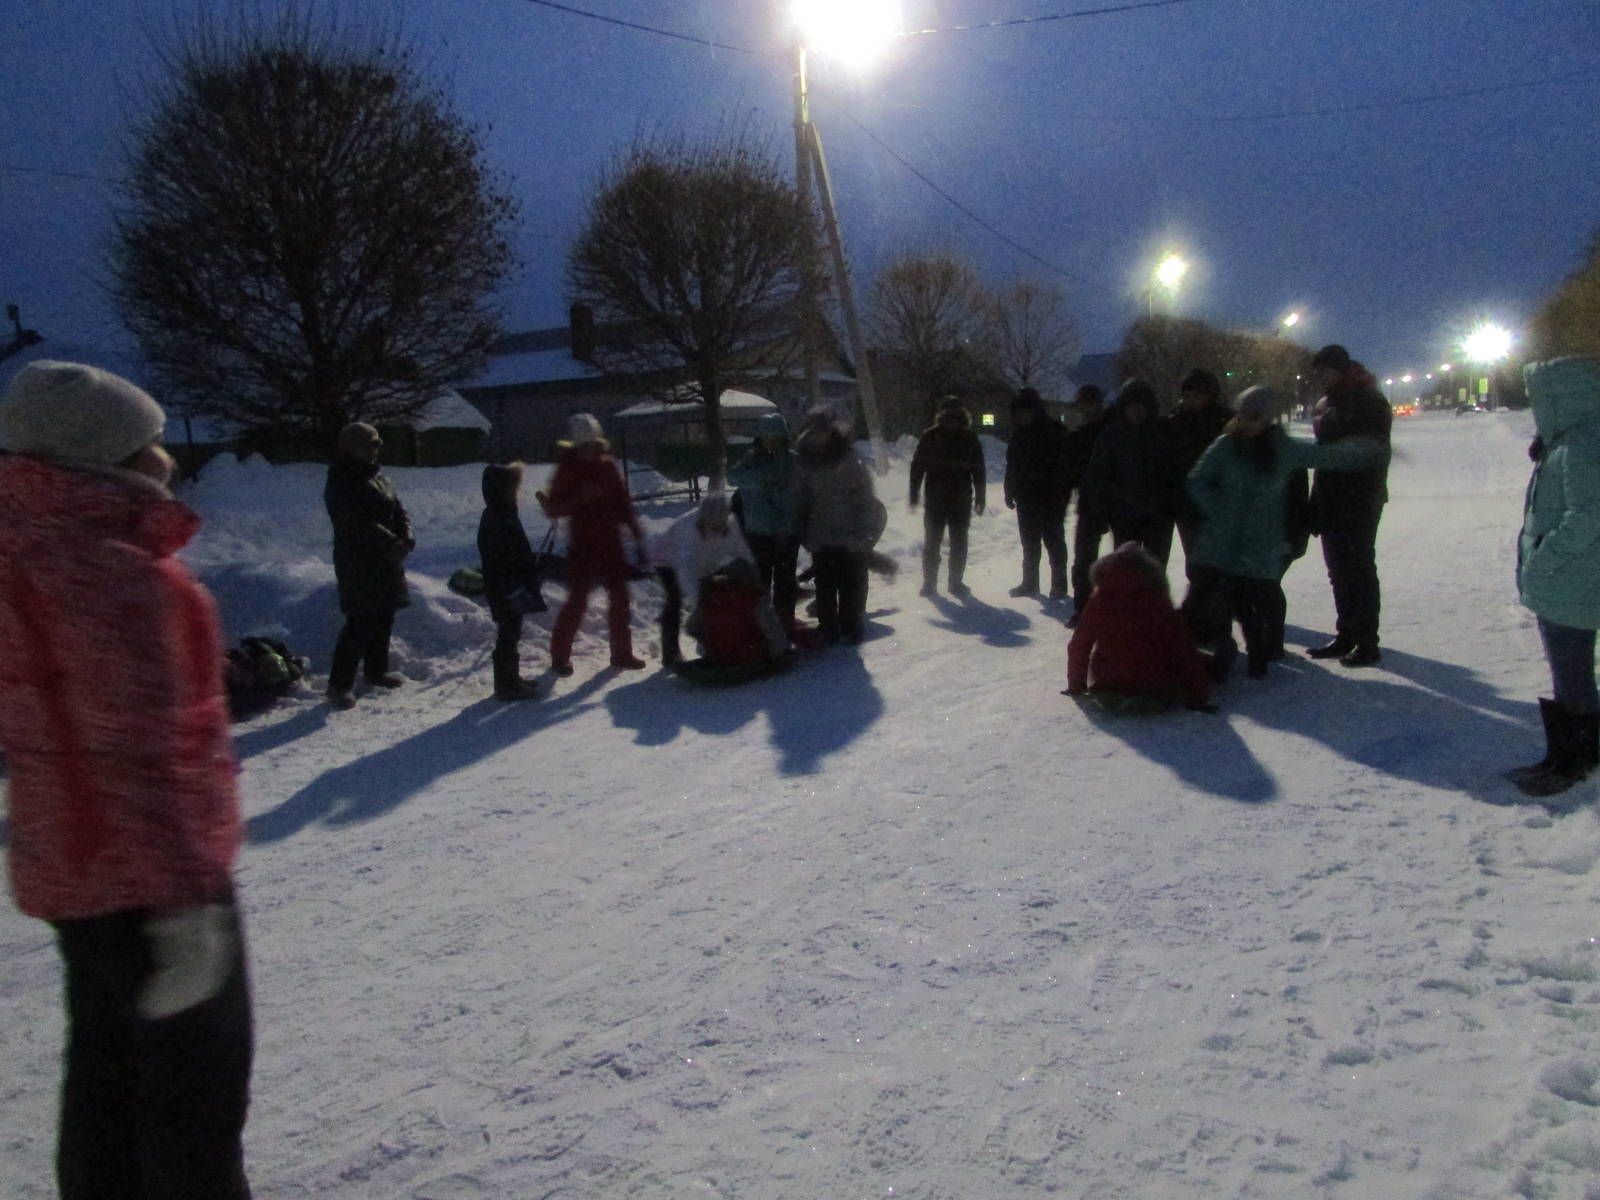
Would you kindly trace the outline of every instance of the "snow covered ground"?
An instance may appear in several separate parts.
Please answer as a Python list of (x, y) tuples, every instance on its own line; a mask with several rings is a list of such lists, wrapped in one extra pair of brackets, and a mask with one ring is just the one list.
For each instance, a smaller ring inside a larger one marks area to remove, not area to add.
[[(1592, 808), (1558, 820), (1517, 806), (1499, 771), (1540, 755), (1534, 698), (1548, 687), (1534, 629), (1510, 581), (1531, 422), (1523, 413), (1403, 421), (1380, 548), (1385, 599), (1383, 669), (1351, 672), (1295, 652), (1329, 633), (1332, 604), (1316, 550), (1289, 575), (1291, 661), (1223, 689), (1221, 715), (1091, 718), (1065, 698), (1062, 614), (1004, 595), (1017, 573), (1014, 522), (1002, 508), (974, 523), (970, 601), (917, 598), (920, 519), (906, 510), (904, 461), (882, 482), (901, 579), (872, 585), (871, 641), (810, 659), (787, 676), (732, 690), (692, 690), (665, 674), (608, 671), (598, 610), (585, 626), (575, 673), (537, 703), (501, 707), (488, 699), (489, 620), (441, 583), (471, 552), (479, 503), (474, 469), (391, 472), (419, 527), (412, 606), (399, 618), (397, 664), (411, 683), (335, 715), (312, 689), (238, 728), (250, 832), (239, 875), (252, 940), (259, 1041), (248, 1155), (258, 1198), (447, 1200), (550, 1197), (981, 1198), (1049, 1194), (1080, 1198), (1299, 1197), (1600, 1199), (1600, 825)], [(318, 470), (217, 463), (189, 494), (209, 522), (190, 559), (219, 594), (232, 636), (276, 626), (324, 672), (337, 624)], [(0, 927), (0, 1194), (18, 1200), (49, 1195), (60, 1039), (59, 969), (48, 928), (5, 909)], [(652, 657), (654, 588), (640, 586), (634, 624)], [(549, 616), (525, 637), (525, 670), (545, 667)], [(648, 509), (657, 525), (683, 506)]]

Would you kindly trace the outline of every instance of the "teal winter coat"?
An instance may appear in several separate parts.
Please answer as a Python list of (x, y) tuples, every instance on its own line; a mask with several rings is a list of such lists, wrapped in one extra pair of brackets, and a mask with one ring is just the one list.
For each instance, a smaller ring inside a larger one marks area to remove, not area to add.
[[(748, 535), (784, 538), (795, 536), (795, 473), (798, 463), (797, 456), (788, 443), (789, 427), (780, 413), (768, 413), (761, 418), (757, 431), (758, 441), (728, 473), (728, 482), (738, 491), (743, 531)], [(765, 437), (783, 437), (783, 444), (770, 450), (760, 439)]]
[(1600, 629), (1600, 361), (1574, 356), (1528, 365), (1523, 372), (1543, 451), (1528, 488), (1519, 545), (1518, 585), (1522, 602), (1537, 615), (1556, 624), (1583, 629)]
[(1337, 471), (1369, 468), (1387, 461), (1386, 447), (1376, 438), (1351, 438), (1339, 442), (1320, 444), (1293, 439), (1279, 426), (1271, 426), (1259, 436), (1271, 439), (1277, 448), (1268, 467), (1259, 466), (1252, 447), (1228, 434), (1218, 437), (1202, 455), (1189, 475), (1186, 490), (1203, 522), (1189, 558), (1195, 562), (1234, 576), (1277, 581), (1292, 559), (1287, 504), (1292, 475), (1305, 468)]

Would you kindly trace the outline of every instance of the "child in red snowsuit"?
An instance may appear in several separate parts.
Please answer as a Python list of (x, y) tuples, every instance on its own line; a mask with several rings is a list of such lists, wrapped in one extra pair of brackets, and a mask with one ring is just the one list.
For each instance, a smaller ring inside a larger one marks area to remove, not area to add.
[(1182, 619), (1172, 605), (1165, 575), (1158, 561), (1139, 545), (1129, 541), (1095, 563), (1089, 572), (1094, 589), (1070, 640), (1068, 650), (1068, 694), (1079, 695), (1089, 691), (1168, 702), (1181, 701), (1194, 708), (1208, 707), (1210, 682)]
[(574, 638), (586, 610), (589, 594), (597, 584), (607, 590), (611, 666), (635, 671), (646, 665), (632, 653), (629, 590), (629, 564), (622, 547), (621, 530), (625, 526), (631, 533), (639, 559), (644, 559), (644, 537), (620, 472), (594, 416), (579, 413), (569, 419), (569, 441), (558, 446), (560, 457), (548, 491), (535, 494), (548, 516), (569, 521), (566, 569), (568, 596), (554, 624), (551, 641), (552, 669), (560, 676), (572, 675), (571, 656)]

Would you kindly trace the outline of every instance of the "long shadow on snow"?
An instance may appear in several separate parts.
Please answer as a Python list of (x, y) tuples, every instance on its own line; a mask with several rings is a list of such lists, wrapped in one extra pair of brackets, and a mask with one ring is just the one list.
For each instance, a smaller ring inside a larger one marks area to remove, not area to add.
[[(1235, 678), (1221, 693), (1224, 710), (1240, 713), (1266, 727), (1318, 741), (1345, 758), (1392, 777), (1430, 786), (1461, 791), (1481, 800), (1503, 800), (1507, 789), (1500, 772), (1523, 758), (1512, 748), (1524, 721), (1485, 712), (1469, 700), (1486, 695), (1498, 710), (1534, 709), (1510, 704), (1478, 684), (1466, 689), (1469, 699), (1415, 685), (1415, 679), (1450, 680), (1469, 671), (1384, 647), (1384, 666), (1356, 670), (1311, 661), (1296, 655), (1274, 665), (1266, 682)], [(1386, 677), (1391, 662), (1404, 683)], [(1531, 736), (1527, 755), (1537, 757)]]
[(790, 672), (734, 687), (698, 687), (662, 673), (610, 691), (604, 701), (618, 727), (636, 730), (634, 744), (654, 746), (672, 742), (686, 729), (717, 736), (735, 733), (762, 712), (766, 712), (772, 743), (779, 753), (778, 770), (785, 775), (817, 773), (824, 759), (862, 736), (883, 715), (885, 704), (858, 652), (837, 649), (803, 662)]
[(940, 617), (929, 621), (933, 626), (966, 635), (977, 636), (984, 644), (1002, 648), (1010, 648), (1028, 644), (1033, 640), (1021, 632), (1031, 625), (1027, 615), (1012, 609), (995, 607), (970, 595), (963, 601), (959, 602), (937, 593), (930, 600)]
[(247, 837), (255, 844), (285, 839), (318, 820), (335, 825), (368, 820), (385, 814), (450, 773), (469, 766), (539, 731), (593, 707), (589, 698), (612, 674), (604, 672), (569, 692), (546, 700), (507, 705), (488, 698), (473, 704), (446, 721), (321, 775), (276, 807), (247, 821)]
[(1260, 765), (1243, 740), (1222, 716), (1184, 711), (1150, 715), (1121, 715), (1109, 713), (1090, 701), (1077, 706), (1098, 730), (1118, 738), (1149, 760), (1162, 764), (1189, 787), (1243, 803), (1258, 804), (1273, 801), (1280, 791), (1274, 778)]

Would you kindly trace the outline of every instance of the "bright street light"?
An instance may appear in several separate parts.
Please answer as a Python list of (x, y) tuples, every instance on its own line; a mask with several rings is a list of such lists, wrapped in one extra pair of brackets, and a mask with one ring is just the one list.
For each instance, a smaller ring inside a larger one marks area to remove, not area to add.
[(1292, 311), (1284, 316), (1280, 323), (1285, 328), (1292, 328), (1300, 322), (1302, 314), (1298, 311)]
[(1442, 372), (1449, 372), (1453, 369), (1452, 364), (1447, 362), (1440, 364), (1439, 369)]
[(1413, 382), (1413, 377), (1409, 372), (1401, 377), (1401, 382), (1407, 384)]
[(1170, 253), (1163, 258), (1155, 269), (1155, 278), (1157, 283), (1171, 292), (1175, 291), (1189, 270), (1189, 263), (1178, 254)]
[(871, 63), (903, 29), (899, 0), (793, 0), (791, 7), (792, 20), (804, 45), (810, 50), (827, 56), (853, 68), (861, 68)]
[(1474, 328), (1463, 341), (1462, 348), (1470, 361), (1481, 364), (1490, 364), (1509, 356), (1513, 338), (1510, 332), (1499, 326), (1485, 323)]

